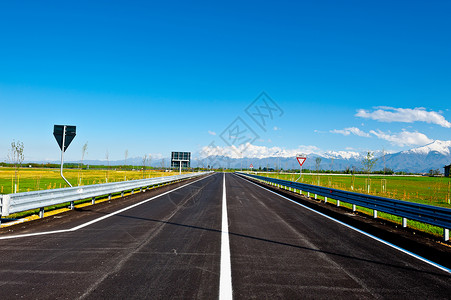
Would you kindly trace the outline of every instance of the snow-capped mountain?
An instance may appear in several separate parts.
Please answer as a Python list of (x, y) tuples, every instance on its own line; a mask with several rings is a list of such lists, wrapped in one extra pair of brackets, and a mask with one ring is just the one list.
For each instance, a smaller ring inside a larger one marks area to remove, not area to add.
[(358, 159), (362, 158), (362, 153), (357, 152), (353, 151), (328, 151), (321, 155), (325, 158), (336, 159), (343, 159), (347, 160), (352, 159)]
[(451, 143), (451, 141), (443, 141), (437, 140), (425, 146), (415, 148), (405, 151), (401, 152), (404, 154), (416, 154), (427, 155), (431, 153), (432, 152), (436, 152), (443, 155), (448, 156), (450, 155)]
[[(376, 166), (373, 170), (381, 170), (385, 167), (397, 171), (416, 173), (426, 173), (430, 170), (438, 170), (442, 172), (445, 165), (451, 164), (451, 141), (444, 141), (436, 140), (433, 143), (401, 152), (385, 154), (381, 151), (375, 151), (374, 155), (377, 160)], [(206, 165), (211, 165), (215, 167), (221, 166), (235, 168), (247, 168), (252, 164), (255, 169), (261, 168), (288, 169), (298, 169), (299, 165), (294, 158), (296, 154), (302, 151), (288, 151), (277, 149), (272, 149), (271, 153), (261, 153), (258, 155), (250, 155), (262, 150), (258, 147), (254, 147), (242, 156), (245, 157), (230, 156), (225, 153), (221, 153), (224, 155), (212, 155), (204, 157), (198, 161)], [(304, 164), (303, 168), (314, 170), (317, 168), (324, 170), (344, 170), (348, 168), (360, 170), (363, 166), (362, 162), (368, 152), (344, 151), (329, 151), (322, 153), (313, 150), (306, 154), (308, 158)]]
[(396, 153), (388, 155), (386, 155), (386, 166), (396, 171), (415, 172), (422, 173), (431, 170), (437, 170), (443, 172), (443, 166), (451, 164), (451, 141), (443, 141), (437, 140), (427, 145)]

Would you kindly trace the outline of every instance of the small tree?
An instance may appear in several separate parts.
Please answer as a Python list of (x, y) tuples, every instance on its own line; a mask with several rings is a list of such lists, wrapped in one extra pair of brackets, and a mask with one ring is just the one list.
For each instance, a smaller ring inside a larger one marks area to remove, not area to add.
[(81, 164), (80, 163), (78, 178), (79, 176), (79, 184), (78, 184), (80, 187), (82, 179), (80, 175), (81, 171), (81, 170), (83, 167), (83, 163), (84, 157), (86, 153), (88, 146), (88, 142), (87, 142), (83, 145), (82, 149)]
[(127, 162), (128, 154), (128, 150), (125, 150), (124, 157), (125, 155), (124, 164), (125, 172), (124, 176), (125, 176), (124, 180), (126, 181), (127, 180), (126, 178)]
[(105, 157), (107, 161), (107, 165), (106, 176), (106, 182), (108, 182), (109, 172), (109, 153), (107, 148), (106, 152)]
[(84, 157), (87, 152), (86, 153), (88, 146), (88, 142), (87, 142), (83, 145), (82, 150), (82, 154), (81, 163), (83, 167), (83, 163)]
[(374, 152), (369, 152), (368, 150), (367, 155), (363, 160), (362, 162), (364, 166), (364, 170), (368, 175), (367, 185), (368, 193), (370, 192), (370, 180), (369, 176), (376, 163), (378, 159), (374, 157)]
[(145, 177), (145, 171), (146, 163), (148, 160), (150, 164), (151, 155), (150, 154), (148, 155), (144, 155), (142, 159), (142, 165), (143, 169), (142, 167), (143, 173), (143, 180)]
[(364, 171), (369, 175), (374, 167), (378, 159), (374, 157), (374, 152), (367, 152), (367, 154), (365, 158), (364, 158), (362, 162), (364, 167)]
[(322, 160), (321, 157), (317, 157), (315, 160), (316, 166), (317, 180), (319, 186), (320, 183), (319, 176), (318, 172), (319, 174), (319, 168)]
[(13, 139), (13, 142), (11, 142), (11, 147), (7, 156), (7, 160), (12, 164), (14, 165), (15, 174), (14, 175), (14, 194), (17, 190), (18, 176), (19, 168), (24, 160), (24, 156), (23, 152), (24, 150), (24, 146), (23, 142), (17, 141), (16, 143)]
[(317, 157), (315, 160), (316, 164), (316, 170), (318, 173), (319, 169), (322, 159), (321, 157)]

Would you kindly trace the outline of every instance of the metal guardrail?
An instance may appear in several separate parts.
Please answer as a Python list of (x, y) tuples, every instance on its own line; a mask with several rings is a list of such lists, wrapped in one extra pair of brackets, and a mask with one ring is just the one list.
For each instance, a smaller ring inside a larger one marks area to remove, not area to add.
[(45, 190), (3, 195), (0, 195), (0, 216), (7, 216), (14, 213), (35, 209), (40, 209), (40, 217), (42, 217), (44, 212), (44, 207), (70, 202), (72, 209), (74, 201), (92, 198), (93, 204), (95, 201), (95, 197), (114, 194), (119, 193), (123, 194), (126, 191), (132, 191), (146, 187), (162, 184), (195, 177), (207, 174), (210, 172), (201, 172), (197, 173), (169, 176), (138, 180), (82, 186), (49, 190)]
[(324, 197), (326, 203), (328, 198), (333, 199), (337, 201), (337, 206), (340, 206), (340, 201), (352, 204), (354, 212), (357, 206), (368, 208), (373, 210), (373, 217), (377, 219), (377, 212), (380, 211), (397, 216), (402, 217), (402, 226), (407, 228), (407, 220), (410, 219), (444, 228), (444, 240), (449, 241), (449, 230), (451, 227), (451, 209), (387, 198), (371, 195), (363, 194), (330, 188), (289, 181), (244, 173), (236, 173), (240, 175), (249, 177), (288, 189), (299, 190), (300, 193), (305, 192), (314, 194), (316, 199), (318, 194)]

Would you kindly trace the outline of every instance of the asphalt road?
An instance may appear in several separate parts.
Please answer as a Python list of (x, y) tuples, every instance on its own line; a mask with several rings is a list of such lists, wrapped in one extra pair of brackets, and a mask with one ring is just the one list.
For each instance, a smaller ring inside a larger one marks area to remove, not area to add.
[[(230, 280), (234, 299), (355, 298), (451, 298), (451, 278), (450, 274), (283, 198), (233, 174), (225, 174), (228, 234), (222, 234), (222, 219), (224, 174), (215, 174), (199, 180), (136, 195), (126, 199), (64, 214), (53, 219), (44, 220), (0, 231), (0, 299), (30, 298), (35, 299), (130, 299), (215, 299), (219, 298), (220, 282)], [(221, 245), (223, 236), (228, 237), (230, 254)], [(224, 255), (230, 259), (230, 265), (225, 264)], [(232, 278), (227, 279), (228, 267)], [(36, 234), (60, 230), (49, 234)]]

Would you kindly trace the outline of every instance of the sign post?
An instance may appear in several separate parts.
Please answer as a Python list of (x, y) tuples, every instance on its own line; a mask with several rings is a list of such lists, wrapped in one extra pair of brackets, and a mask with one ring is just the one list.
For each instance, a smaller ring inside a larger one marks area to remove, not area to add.
[(302, 174), (302, 166), (305, 161), (306, 161), (307, 157), (306, 155), (302, 154), (298, 154), (297, 153), (296, 158), (300, 166), (300, 174), (299, 178), (294, 182), (296, 182), (301, 178)]
[(250, 167), (252, 173), (253, 170), (253, 164), (251, 162)]
[(74, 138), (76, 134), (76, 126), (62, 125), (54, 125), (54, 129), (53, 134), (61, 150), (61, 162), (60, 175), (69, 186), (72, 187), (72, 186), (69, 182), (63, 175), (63, 161), (64, 153)]

